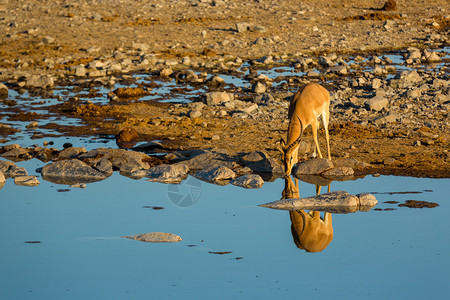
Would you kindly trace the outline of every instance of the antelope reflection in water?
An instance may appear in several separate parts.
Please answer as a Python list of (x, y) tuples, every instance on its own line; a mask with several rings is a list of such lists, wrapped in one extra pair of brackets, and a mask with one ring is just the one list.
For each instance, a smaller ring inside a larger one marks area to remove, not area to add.
[[(333, 238), (332, 217), (331, 213), (325, 212), (323, 219), (320, 216), (320, 211), (309, 211), (308, 213), (303, 210), (299, 210), (297, 211), (290, 211), (289, 213), (291, 221), (291, 231), (294, 241), (297, 247), (308, 252), (319, 252), (324, 250), (329, 245)], [(282, 199), (294, 199), (300, 197), (299, 192), (298, 181), (295, 177), (295, 184), (290, 175), (285, 178), (285, 187), (282, 193)], [(316, 185), (316, 195), (320, 194), (320, 185)], [(330, 186), (328, 184), (328, 191), (330, 190)]]

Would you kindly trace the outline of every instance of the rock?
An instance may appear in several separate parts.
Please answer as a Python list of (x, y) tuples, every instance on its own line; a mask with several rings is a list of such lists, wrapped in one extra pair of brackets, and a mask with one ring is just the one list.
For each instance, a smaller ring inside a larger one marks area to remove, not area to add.
[(250, 25), (249, 23), (241, 22), (242, 23), (237, 23), (235, 24), (236, 30), (239, 33), (245, 32), (249, 30)]
[(424, 55), (426, 60), (430, 63), (434, 63), (442, 61), (442, 59), (436, 52), (432, 51), (424, 51)]
[(55, 42), (55, 38), (54, 38), (50, 36), (45, 36), (42, 40), (43, 43), (46, 44), (51, 44)]
[(355, 212), (360, 210), (367, 211), (377, 204), (378, 202), (374, 196), (369, 194), (363, 193), (365, 194), (351, 195), (344, 191), (337, 191), (335, 192), (327, 193), (315, 196), (303, 198), (280, 200), (261, 205), (259, 206), (275, 209), (295, 211), (293, 210), (310, 210), (334, 213), (348, 213)]
[(182, 240), (183, 239), (179, 236), (171, 233), (157, 232), (154, 232), (150, 233), (145, 233), (132, 236), (123, 236), (121, 237), (126, 238), (145, 242), (160, 243), (174, 242), (178, 242)]
[(205, 150), (200, 151), (191, 151), (185, 152), (187, 157), (180, 157), (180, 159), (184, 161), (182, 163), (187, 165), (190, 170), (201, 170), (210, 167), (216, 166), (216, 167), (220, 166), (224, 166), (230, 169), (233, 169), (239, 165), (231, 158), (224, 154), (216, 153)]
[(26, 81), (26, 85), (27, 87), (36, 88), (42, 88), (53, 87), (54, 83), (54, 79), (52, 77), (43, 75), (33, 75)]
[(389, 101), (387, 99), (380, 95), (377, 95), (366, 101), (365, 104), (366, 109), (370, 111), (372, 110), (379, 111), (381, 110), (388, 105)]
[(60, 152), (59, 154), (59, 158), (75, 158), (79, 156), (80, 154), (85, 153), (88, 151), (83, 147), (68, 147)]
[(21, 167), (19, 167), (13, 163), (14, 162), (0, 160), (0, 171), (5, 177), (6, 178), (14, 178), (20, 176), (24, 176), (28, 175), (28, 174), (25, 168)]
[(267, 93), (263, 94), (257, 95), (253, 98), (253, 102), (257, 104), (262, 104), (267, 105), (269, 103), (274, 101), (274, 99), (272, 95)]
[(129, 148), (134, 146), (135, 144), (134, 140), (138, 137), (138, 133), (135, 129), (130, 127), (125, 127), (127, 128), (122, 129), (116, 137), (116, 142), (120, 148)]
[(165, 68), (161, 70), (159, 74), (162, 77), (168, 77), (173, 74), (174, 71), (170, 68)]
[(332, 61), (330, 57), (321, 56), (318, 61), (319, 65), (326, 67), (333, 67), (335, 65), (333, 61)]
[(255, 103), (247, 107), (242, 110), (243, 112), (249, 114), (258, 109), (258, 104)]
[(42, 178), (49, 181), (60, 184), (72, 184), (82, 182), (94, 182), (106, 179), (108, 176), (96, 170), (85, 163), (77, 159), (73, 159), (71, 160), (63, 160), (57, 161), (53, 163), (45, 165), (42, 169)]
[(249, 153), (243, 156), (242, 159), (243, 161), (250, 162), (257, 162), (263, 160), (264, 158), (258, 151), (254, 151), (254, 152)]
[(397, 9), (397, 5), (395, 0), (388, 0), (381, 9), (381, 10), (388, 11), (395, 11)]
[(229, 93), (225, 92), (209, 92), (211, 93), (207, 93), (204, 97), (204, 101), (208, 106), (216, 105), (228, 102), (234, 100), (234, 94)]
[(179, 182), (183, 179), (186, 178), (189, 171), (189, 167), (185, 164), (180, 163), (176, 164), (168, 165), (166, 164), (158, 165), (147, 170), (145, 176), (150, 178), (150, 181), (170, 183), (168, 182)]
[(326, 158), (318, 158), (314, 159), (310, 159), (306, 161), (304, 161), (298, 164), (295, 168), (293, 173), (295, 176), (302, 175), (318, 175), (324, 172), (333, 168), (334, 166), (331, 160), (330, 160)]
[(381, 79), (377, 78), (375, 78), (372, 82), (372, 86), (371, 84), (372, 89), (377, 90), (380, 88), (381, 88), (382, 84), (382, 83)]
[(38, 122), (34, 121), (30, 122), (27, 126), (26, 124), (26, 128), (30, 129), (33, 128), (37, 128), (39, 126)]
[(8, 161), (0, 160), (0, 171), (6, 174), (7, 171), (8, 173), (8, 170), (14, 167), (16, 167), (16, 165), (12, 162)]
[(6, 152), (1, 155), (2, 157), (17, 158), (23, 157), (25, 154), (25, 158), (30, 151), (28, 149), (19, 147), (20, 148), (14, 148)]
[(83, 189), (86, 188), (86, 184), (82, 183), (76, 183), (78, 184), (73, 184), (69, 186), (72, 188), (79, 188)]
[(263, 83), (259, 82), (255, 82), (257, 83), (253, 84), (252, 88), (252, 92), (259, 94), (262, 94), (266, 92), (266, 87)]
[(249, 175), (244, 175), (232, 180), (230, 183), (237, 186), (247, 188), (260, 188), (264, 184), (264, 180), (262, 179), (260, 175), (254, 174), (247, 174)]
[(404, 71), (400, 73), (395, 76), (396, 79), (400, 79), (406, 81), (412, 82), (413, 83), (417, 83), (422, 81), (422, 77), (414, 70), (409, 70), (411, 71)]
[(6, 181), (6, 179), (2, 171), (0, 171), (0, 184), (7, 182)]
[(188, 112), (188, 116), (191, 118), (197, 118), (201, 116), (202, 114), (200, 110), (191, 110)]
[(6, 98), (8, 95), (8, 89), (6, 85), (0, 82), (0, 98)]
[(393, 113), (390, 113), (386, 115), (381, 117), (374, 120), (374, 124), (378, 126), (388, 123), (393, 123), (397, 121), (398, 117), (399, 116)]
[(350, 167), (340, 166), (342, 167), (336, 167), (322, 173), (321, 175), (323, 176), (330, 177), (349, 176), (353, 176), (354, 172), (354, 170)]
[[(284, 166), (279, 163), (265, 152), (263, 151), (258, 151), (257, 153), (261, 156), (261, 160), (255, 161), (249, 160), (251, 161), (246, 161), (247, 156), (244, 156), (240, 159), (244, 161), (245, 166), (249, 167), (253, 172), (260, 173), (265, 173), (280, 174), (278, 175), (284, 174)], [(252, 157), (255, 157), (255, 154), (252, 154)]]
[(330, 70), (330, 72), (335, 73), (340, 75), (344, 75), (348, 74), (348, 70), (347, 66), (343, 65), (339, 65), (332, 67)]
[(136, 171), (150, 168), (149, 164), (144, 161), (150, 158), (147, 154), (141, 152), (125, 150), (126, 149), (112, 149), (98, 148), (82, 154), (78, 157), (81, 159), (97, 159), (101, 157), (106, 157), (112, 164), (114, 168), (119, 169), (121, 173), (126, 174), (130, 174)]
[(19, 177), (15, 177), (14, 182), (16, 185), (25, 186), (36, 186), (40, 184), (36, 176), (17, 176)]
[(204, 169), (195, 173), (194, 176), (195, 177), (202, 180), (210, 182), (222, 180), (230, 180), (235, 178), (236, 176), (235, 172), (228, 168), (223, 166), (212, 166), (214, 167), (206, 168)]
[(214, 86), (218, 86), (225, 85), (225, 80), (219, 76), (212, 76), (205, 82), (208, 84)]
[(104, 173), (108, 176), (111, 176), (113, 173), (113, 166), (111, 162), (105, 157), (104, 157), (99, 160), (99, 161), (92, 165), (92, 167), (102, 173)]
[(86, 70), (85, 66), (83, 65), (79, 65), (74, 68), (74, 75), (78, 77), (82, 77), (86, 76), (87, 71)]

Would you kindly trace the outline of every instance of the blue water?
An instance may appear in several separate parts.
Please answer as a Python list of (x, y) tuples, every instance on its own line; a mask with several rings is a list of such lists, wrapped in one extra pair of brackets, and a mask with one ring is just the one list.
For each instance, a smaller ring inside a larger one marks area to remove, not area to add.
[[(414, 194), (375, 194), (379, 202), (376, 208), (396, 208), (396, 210), (360, 212), (349, 214), (333, 214), (334, 240), (320, 253), (309, 253), (295, 247), (290, 230), (291, 225), (288, 212), (259, 207), (257, 205), (280, 199), (285, 181), (266, 182), (261, 189), (248, 190), (229, 185), (223, 187), (198, 181), (192, 177), (178, 186), (180, 194), (189, 194), (193, 185), (197, 187), (195, 204), (182, 208), (173, 204), (168, 195), (169, 185), (126, 178), (116, 173), (112, 177), (101, 182), (88, 184), (85, 190), (60, 186), (40, 179), (41, 183), (38, 187), (17, 187), (10, 178), (0, 192), (0, 299), (228, 299), (232, 298), (285, 299), (311, 298), (318, 299), (441, 299), (450, 292), (448, 281), (450, 277), (450, 237), (447, 218), (449, 210), (449, 179), (422, 179), (386, 176), (365, 178), (353, 181), (331, 183), (331, 190), (345, 190), (352, 194), (364, 192), (421, 192)], [(181, 236), (184, 241), (168, 244), (154, 244), (125, 239), (119, 236), (156, 231), (170, 232)], [(410, 199), (437, 202), (440, 206), (434, 208), (414, 209), (383, 203), (389, 200), (404, 201)], [(301, 182), (299, 194), (303, 197), (314, 195), (315, 186)], [(18, 164), (31, 172), (44, 164), (34, 160)], [(163, 210), (153, 210), (148, 206), (161, 206)], [(223, 255), (208, 252), (232, 251)], [(42, 243), (25, 243), (38, 240)]]

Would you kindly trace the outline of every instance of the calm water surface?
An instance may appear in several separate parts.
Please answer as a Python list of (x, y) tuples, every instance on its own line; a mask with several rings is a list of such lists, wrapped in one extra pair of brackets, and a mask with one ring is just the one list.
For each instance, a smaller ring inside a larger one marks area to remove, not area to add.
[[(396, 210), (360, 212), (349, 214), (333, 214), (334, 239), (322, 252), (309, 253), (295, 246), (291, 232), (291, 223), (288, 212), (262, 208), (257, 205), (280, 199), (285, 181), (266, 182), (261, 189), (250, 190), (228, 185), (223, 187), (199, 181), (191, 177), (180, 185), (176, 186), (129, 179), (116, 173), (105, 181), (90, 184), (84, 189), (71, 188), (42, 180), (38, 187), (17, 187), (10, 178), (0, 192), (0, 299), (159, 299), (163, 298), (204, 299), (256, 298), (263, 299), (294, 299), (302, 298), (327, 299), (441, 299), (450, 293), (448, 282), (450, 278), (450, 238), (448, 222), (450, 179), (421, 179), (386, 176), (331, 183), (331, 190), (345, 190), (352, 194), (374, 191), (379, 202), (376, 208)], [(145, 243), (119, 237), (154, 231), (170, 232), (182, 236), (183, 242), (163, 244)], [(440, 206), (435, 208), (413, 209), (382, 202), (386, 201), (403, 201), (411, 199), (437, 202)], [(171, 202), (174, 194), (192, 196), (192, 206), (180, 207)], [(314, 195), (314, 185), (300, 182), (300, 195), (304, 197)], [(45, 163), (35, 160), (17, 164), (27, 168), (29, 173)], [(232, 252), (222, 255), (209, 252)], [(155, 211), (152, 206), (165, 207)], [(420, 192), (395, 194), (390, 192)], [(41, 243), (25, 243), (37, 240)]]

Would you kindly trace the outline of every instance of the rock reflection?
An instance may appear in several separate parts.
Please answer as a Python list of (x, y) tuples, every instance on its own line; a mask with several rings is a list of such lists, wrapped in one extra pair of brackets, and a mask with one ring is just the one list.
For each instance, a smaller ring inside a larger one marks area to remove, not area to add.
[[(333, 238), (332, 214), (326, 211), (322, 219), (319, 211), (309, 211), (308, 213), (304, 210), (297, 210), (295, 211), (289, 211), (289, 214), (291, 222), (291, 231), (295, 245), (300, 249), (302, 249), (308, 252), (321, 252), (329, 245)], [(297, 177), (293, 180), (290, 176), (285, 178), (285, 187), (282, 193), (282, 199), (291, 199), (300, 197), (299, 192), (298, 181)], [(321, 186), (320, 184), (316, 184), (316, 195), (320, 194)], [(328, 182), (328, 193), (330, 189), (330, 185)]]

